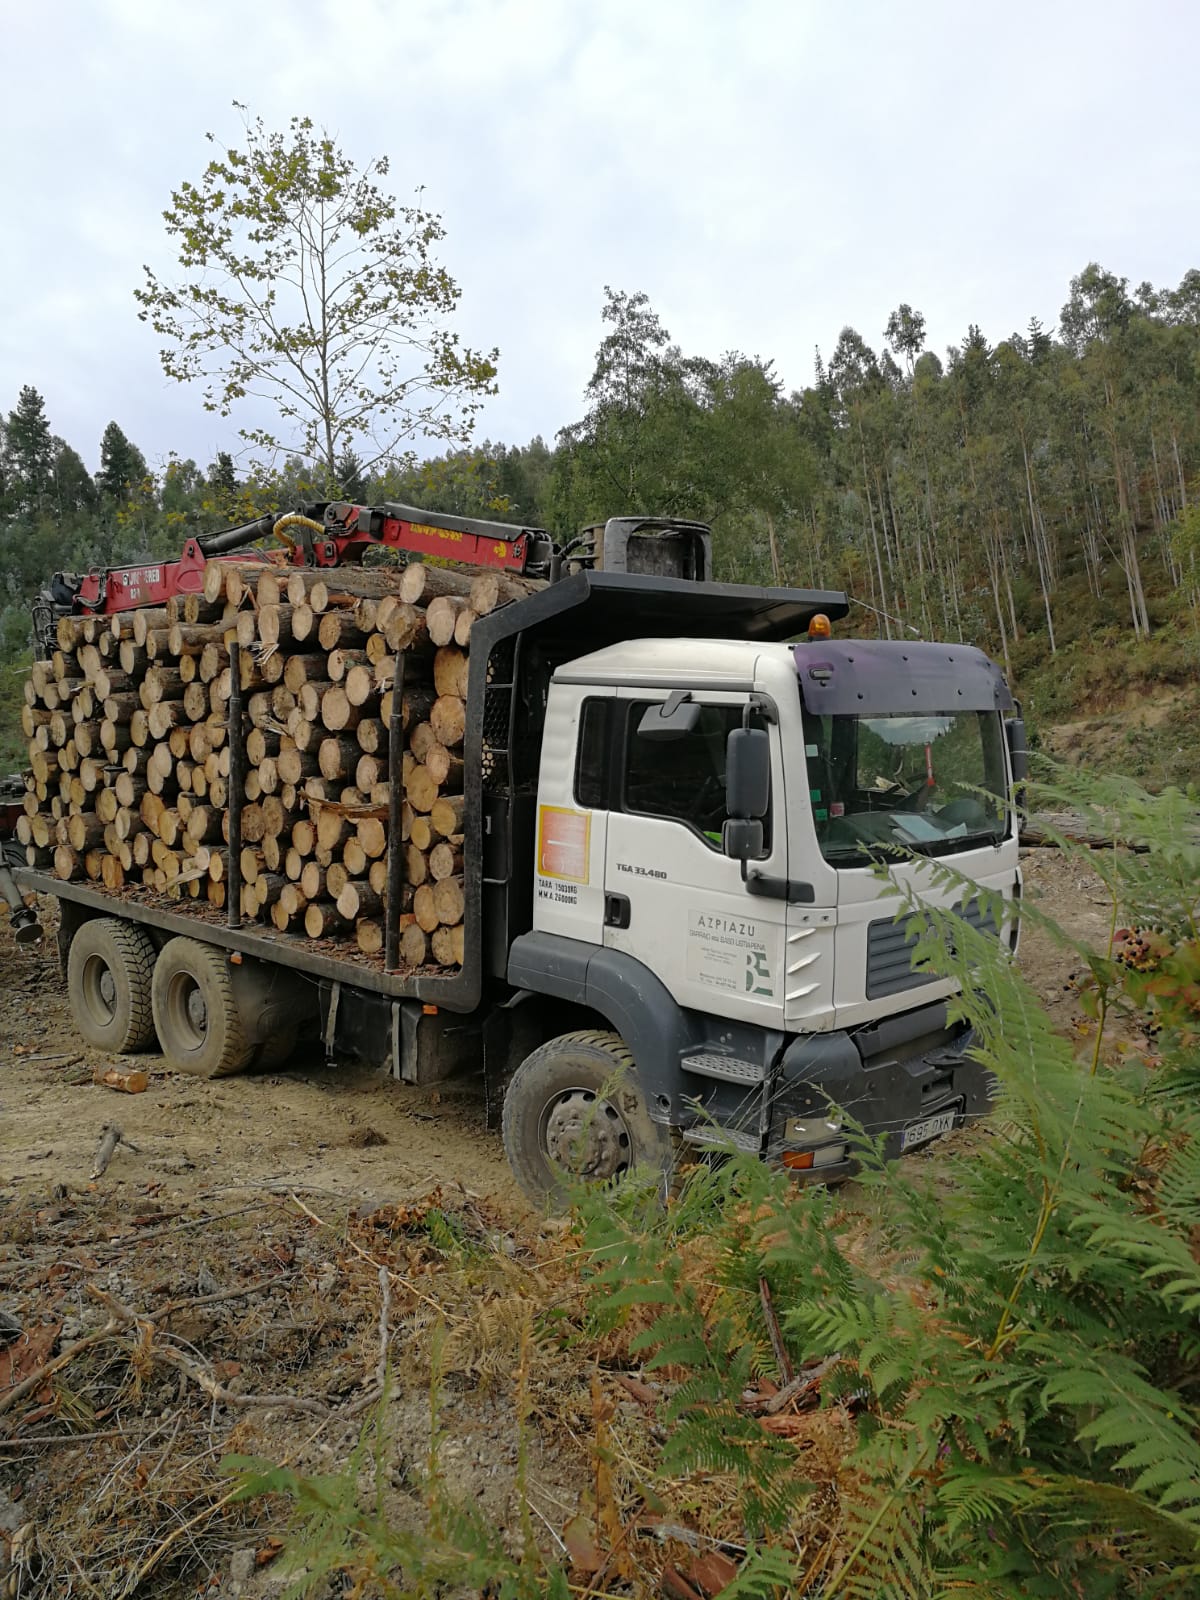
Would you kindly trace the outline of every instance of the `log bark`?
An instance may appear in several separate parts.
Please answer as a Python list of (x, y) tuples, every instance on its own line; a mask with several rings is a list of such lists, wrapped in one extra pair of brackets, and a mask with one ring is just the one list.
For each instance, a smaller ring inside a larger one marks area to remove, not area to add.
[(60, 844), (54, 849), (54, 875), (62, 881), (71, 881), (83, 877), (83, 867), (79, 857), (71, 846)]
[(465, 809), (465, 798), (461, 795), (441, 795), (430, 811), (430, 820), (434, 831), (442, 837), (449, 838), (462, 832)]
[(419, 652), (430, 646), (426, 616), (425, 612), (412, 605), (399, 604), (389, 611), (386, 621), (378, 624), (389, 652), (394, 655), (407, 650)]
[(342, 888), (336, 903), (339, 914), (348, 921), (355, 922), (362, 917), (376, 917), (382, 912), (383, 904), (381, 896), (371, 889), (370, 884), (357, 880), (351, 880)]
[(460, 839), (456, 845), (446, 840), (434, 846), (429, 855), (429, 870), (431, 876), (436, 882), (461, 875), (463, 870), (463, 852)]
[(465, 897), (462, 877), (452, 877), (437, 881), (434, 886), (435, 903), (439, 916), (439, 921), (449, 927), (462, 922), (465, 912)]
[(464, 701), (456, 695), (442, 694), (435, 702), (430, 714), (430, 723), (438, 742), (449, 750), (461, 745), (465, 734), (466, 710)]
[(438, 785), (427, 767), (418, 763), (405, 778), (405, 792), (407, 800), (415, 812), (426, 814), (430, 812), (439, 795)]
[(222, 632), (220, 624), (195, 624), (191, 626), (177, 621), (168, 630), (167, 648), (170, 655), (176, 657), (201, 655), (208, 644), (221, 644)]
[(181, 700), (162, 700), (153, 704), (147, 711), (147, 728), (151, 739), (163, 740), (172, 729), (182, 726), (188, 722), (187, 712)]
[(318, 640), (323, 650), (332, 651), (339, 648), (361, 649), (365, 641), (365, 637), (357, 626), (352, 611), (327, 611), (321, 618), (317, 632)]
[(431, 642), (438, 647), (451, 645), (454, 639), (455, 625), (460, 613), (469, 609), (467, 599), (456, 595), (443, 595), (435, 598), (429, 603), (426, 613), (427, 630)]
[(324, 739), (320, 745), (318, 755), (320, 772), (323, 777), (330, 780), (349, 779), (356, 766), (359, 753), (357, 740), (344, 736)]
[(545, 581), (527, 579), (495, 571), (485, 571), (473, 577), (469, 593), (471, 607), (479, 616), (487, 615), (502, 605), (521, 599), (546, 587)]
[(468, 690), (469, 656), (456, 646), (448, 645), (438, 649), (434, 659), (434, 685), (438, 696), (451, 695), (465, 700)]
[(259, 638), (264, 646), (285, 646), (292, 641), (292, 607), (277, 604), (263, 605), (260, 601), (258, 616), (258, 628)]
[(426, 883), (417, 887), (414, 893), (413, 912), (416, 921), (423, 931), (431, 935), (438, 926), (440, 921), (436, 907), (433, 883)]
[(131, 631), (134, 644), (145, 648), (149, 634), (153, 631), (162, 630), (167, 627), (167, 617), (165, 609), (149, 608), (140, 608), (132, 611)]
[(303, 867), (300, 879), (300, 886), (308, 901), (315, 901), (326, 898), (326, 869), (315, 861), (307, 861)]
[(380, 859), (385, 856), (387, 847), (387, 834), (386, 827), (382, 819), (373, 817), (359, 819), (356, 825), (356, 835), (358, 843), (366, 856), (371, 859)]
[(407, 968), (412, 969), (425, 965), (428, 958), (428, 938), (425, 932), (414, 922), (404, 929), (400, 936), (400, 957), (402, 965)]
[(388, 736), (386, 727), (378, 716), (363, 716), (357, 724), (355, 731), (357, 741), (361, 749), (368, 754), (386, 754)]
[(461, 793), (464, 787), (464, 764), (461, 757), (449, 751), (443, 745), (435, 744), (427, 754), (425, 764), (443, 793), (453, 795)]
[(283, 682), (288, 689), (298, 694), (303, 686), (310, 681), (329, 681), (327, 658), (323, 652), (293, 654), (288, 656), (284, 669)]
[(453, 926), (441, 926), (434, 930), (431, 940), (432, 953), (434, 961), (443, 966), (461, 966), (464, 960), (465, 948), (465, 928), (460, 924)]
[(307, 778), (315, 776), (320, 772), (319, 756), (312, 750), (302, 750), (294, 743), (287, 748), (281, 750), (276, 760), (276, 767), (280, 782), (285, 785), (298, 785)]
[(469, 596), (473, 579), (471, 575), (448, 568), (428, 566), (422, 563), (410, 563), (403, 571), (399, 588), (400, 599), (408, 604), (427, 603), (440, 596)]
[[(351, 704), (360, 707), (366, 706), (378, 692), (378, 687), (373, 669), (370, 662), (359, 665), (353, 665), (340, 674), (345, 692)], [(330, 662), (330, 676), (333, 681), (339, 681), (339, 675), (334, 670), (334, 663), (331, 655)]]

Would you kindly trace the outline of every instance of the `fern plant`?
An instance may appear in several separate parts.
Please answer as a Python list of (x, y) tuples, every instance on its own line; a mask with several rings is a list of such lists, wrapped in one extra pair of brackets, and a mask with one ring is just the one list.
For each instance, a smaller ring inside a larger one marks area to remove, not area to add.
[[(902, 904), (918, 936), (917, 961), (959, 983), (977, 1032), (977, 1054), (999, 1081), (999, 1099), (988, 1135), (935, 1165), (884, 1165), (870, 1141), (861, 1141), (862, 1184), (885, 1226), (884, 1248), (873, 1260), (843, 1247), (830, 1195), (788, 1191), (778, 1179), (736, 1158), (683, 1194), (678, 1212), (657, 1222), (593, 1209), (589, 1227), (607, 1316), (666, 1306), (631, 1345), (680, 1372), (663, 1466), (673, 1474), (720, 1465), (740, 1484), (747, 1529), (775, 1528), (806, 1493), (797, 1459), (757, 1448), (737, 1391), (764, 1350), (751, 1331), (739, 1347), (735, 1332), (749, 1311), (748, 1285), (765, 1273), (797, 1356), (836, 1360), (824, 1387), (827, 1404), (854, 1404), (860, 1442), (842, 1477), (833, 1554), (818, 1583), (822, 1597), (847, 1597), (1190, 1595), (1200, 1591), (1200, 1446), (1196, 1364), (1200, 1278), (1193, 1245), (1200, 1207), (1200, 1139), (1191, 1108), (1155, 1092), (1179, 1070), (1183, 1029), (1159, 1038), (1160, 1064), (1107, 1059), (1104, 1026), (1115, 1010), (1146, 1003), (1115, 951), (1120, 923), (1156, 929), (1172, 948), (1194, 936), (1200, 818), (1186, 796), (1150, 797), (1123, 783), (1090, 790), (1069, 778), (1071, 799), (1140, 850), (1102, 858), (1113, 906), (1109, 948), (1090, 953), (1096, 1026), (1085, 1056), (1057, 1032), (1000, 942), (945, 911)], [(712, 1258), (713, 1298), (701, 1304), (681, 1265), (692, 1225)], [(949, 899), (971, 898), (976, 888), (941, 868)], [(802, 1593), (804, 1571), (793, 1562), (791, 1592)]]

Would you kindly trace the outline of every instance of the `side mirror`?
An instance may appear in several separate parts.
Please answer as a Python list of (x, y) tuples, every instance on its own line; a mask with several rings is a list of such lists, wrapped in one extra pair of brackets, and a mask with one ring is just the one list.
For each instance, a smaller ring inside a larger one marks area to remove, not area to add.
[(1025, 787), (1028, 777), (1028, 754), (1025, 723), (1022, 717), (1014, 717), (1006, 721), (1004, 725), (1007, 740), (1015, 801), (1018, 807), (1023, 808), (1025, 803)]
[(770, 759), (769, 736), (765, 729), (736, 728), (728, 734), (726, 757), (726, 814), (731, 819), (755, 820), (765, 818), (769, 809), (770, 787)]
[(694, 731), (698, 724), (701, 711), (700, 705), (692, 700), (673, 695), (663, 703), (649, 706), (643, 714), (637, 729), (638, 737), (663, 741), (682, 738)]
[(743, 863), (762, 858), (764, 845), (764, 827), (761, 819), (727, 818), (723, 825), (722, 845), (724, 856)]

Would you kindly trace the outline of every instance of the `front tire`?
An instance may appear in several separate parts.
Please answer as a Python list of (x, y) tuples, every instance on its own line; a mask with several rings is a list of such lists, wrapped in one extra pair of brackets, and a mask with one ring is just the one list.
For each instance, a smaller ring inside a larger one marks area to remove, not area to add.
[(81, 924), (70, 943), (67, 961), (67, 988), (72, 1014), (80, 1034), (92, 1047), (119, 1054), (147, 1050), (156, 1043), (152, 1003), (152, 979), (156, 957), (154, 945), (143, 929), (115, 918), (94, 918)]
[(169, 1068), (193, 1075), (212, 1078), (231, 1075), (247, 1068), (257, 1048), (249, 1036), (237, 1003), (225, 953), (219, 949), (182, 936), (170, 940), (160, 952), (154, 973), (152, 997), (155, 1023), (162, 1050)]
[(617, 1183), (637, 1167), (669, 1168), (671, 1146), (667, 1129), (650, 1120), (632, 1056), (615, 1033), (589, 1030), (565, 1034), (542, 1045), (523, 1061), (510, 1080), (503, 1107), (502, 1136), (509, 1163), (523, 1191), (536, 1205), (561, 1207), (568, 1200), (572, 1183)]

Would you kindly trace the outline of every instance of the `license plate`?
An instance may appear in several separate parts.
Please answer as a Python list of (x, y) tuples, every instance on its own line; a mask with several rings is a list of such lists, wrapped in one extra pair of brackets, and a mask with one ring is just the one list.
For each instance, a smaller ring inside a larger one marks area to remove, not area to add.
[(953, 1107), (920, 1121), (910, 1124), (902, 1132), (901, 1151), (908, 1150), (925, 1143), (950, 1131), (954, 1127), (958, 1113), (957, 1108)]

